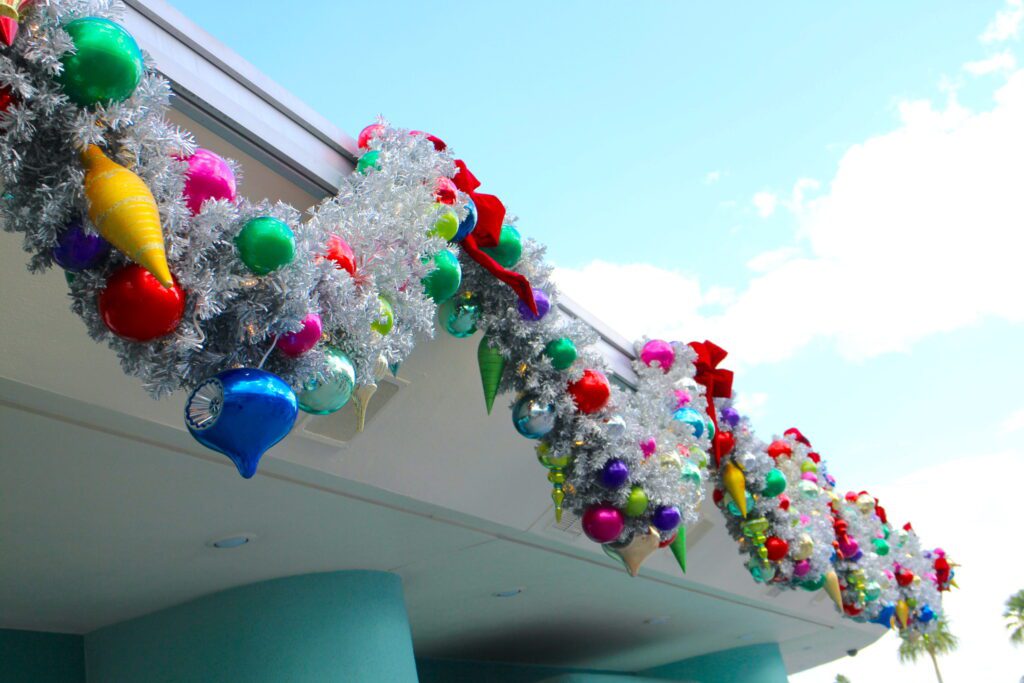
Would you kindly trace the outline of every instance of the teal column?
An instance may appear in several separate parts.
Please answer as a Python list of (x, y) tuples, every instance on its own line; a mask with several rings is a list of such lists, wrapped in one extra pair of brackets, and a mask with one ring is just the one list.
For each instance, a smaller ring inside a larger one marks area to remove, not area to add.
[(80, 635), (0, 629), (0, 683), (81, 683), (85, 682), (83, 639)]
[(653, 678), (673, 680), (683, 680), (694, 683), (786, 683), (788, 676), (778, 645), (774, 643), (768, 643), (716, 652), (684, 660), (641, 672), (637, 675)]
[(273, 580), (224, 591), (142, 617), (97, 630), (85, 636), (86, 673), (88, 682), (119, 683), (210, 683), (244, 681), (248, 683), (363, 682), (414, 682), (418, 679), (400, 579), (394, 574), (366, 571), (345, 571), (297, 576)]

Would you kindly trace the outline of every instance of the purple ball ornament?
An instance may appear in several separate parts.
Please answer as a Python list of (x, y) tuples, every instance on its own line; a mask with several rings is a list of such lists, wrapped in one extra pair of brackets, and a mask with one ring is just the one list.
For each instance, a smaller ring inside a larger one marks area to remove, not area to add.
[(621, 534), (625, 527), (624, 517), (620, 510), (610, 505), (603, 504), (589, 506), (584, 512), (581, 523), (584, 532), (592, 541), (603, 544), (615, 541)]
[(81, 217), (73, 218), (58, 238), (58, 244), (52, 248), (52, 256), (54, 261), (65, 270), (74, 272), (95, 268), (105, 260), (110, 250), (110, 244), (100, 235), (86, 230)]
[(316, 346), (322, 335), (322, 324), (320, 316), (315, 313), (310, 313), (304, 318), (301, 330), (281, 335), (276, 344), (279, 350), (285, 355), (293, 358), (301, 356)]
[(193, 215), (198, 214), (204, 202), (211, 199), (219, 200), (223, 199), (232, 202), (236, 201), (236, 180), (231, 167), (223, 158), (209, 150), (198, 148), (193, 155), (185, 160), (189, 166), (186, 177), (184, 193), (187, 205)]
[(739, 424), (741, 417), (738, 411), (730, 406), (721, 410), (721, 416), (724, 421), (734, 428)]
[(609, 489), (616, 489), (622, 486), (628, 481), (629, 475), (629, 469), (627, 464), (621, 460), (617, 458), (608, 461), (602, 469), (600, 476), (602, 486)]
[(676, 506), (661, 506), (656, 509), (652, 517), (652, 524), (660, 531), (669, 532), (678, 527), (681, 521), (681, 514), (679, 510)]
[(642, 348), (640, 355), (641, 361), (650, 368), (656, 363), (664, 373), (668, 373), (674, 363), (675, 357), (675, 353), (671, 345), (667, 341), (654, 339), (647, 342)]
[(523, 320), (531, 322), (535, 322), (543, 319), (550, 309), (550, 301), (546, 294), (541, 290), (537, 289), (533, 289), (533, 294), (537, 309), (536, 316), (523, 300), (518, 301), (517, 308), (520, 315)]

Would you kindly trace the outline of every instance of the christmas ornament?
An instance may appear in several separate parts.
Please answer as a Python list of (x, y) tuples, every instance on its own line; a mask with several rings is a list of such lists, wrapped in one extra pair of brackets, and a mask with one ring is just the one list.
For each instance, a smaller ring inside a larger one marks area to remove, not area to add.
[[(811, 568), (810, 562), (805, 558), (794, 563), (793, 571), (793, 575), (798, 578), (802, 578), (808, 574)], [(813, 589), (821, 588), (820, 584)]]
[(437, 203), (448, 205), (452, 205), (456, 203), (458, 190), (454, 183), (449, 178), (443, 177), (438, 177), (435, 181), (435, 185), (434, 198)]
[(895, 614), (902, 629), (905, 629), (909, 622), (909, 606), (905, 600), (900, 600), (896, 603), (895, 610)]
[(111, 274), (107, 280), (105, 288), (100, 292), (97, 303), (101, 319), (109, 330), (123, 339), (139, 342), (147, 342), (169, 334), (177, 328), (185, 311), (185, 296), (180, 287), (172, 282), (170, 287), (166, 287), (142, 267), (135, 264), (128, 264)]
[(295, 239), (292, 230), (285, 222), (270, 216), (263, 216), (249, 219), (234, 240), (240, 258), (249, 270), (259, 276), (267, 275), (292, 261), (295, 255)]
[(233, 170), (228, 162), (210, 150), (199, 148), (186, 160), (188, 164), (184, 193), (187, 205), (193, 215), (198, 214), (204, 202), (208, 200), (225, 200), (231, 202), (236, 202), (236, 182)]
[(681, 521), (681, 513), (678, 507), (674, 506), (660, 506), (654, 512), (652, 516), (652, 524), (659, 530), (663, 532), (669, 532), (678, 527)]
[(620, 510), (610, 505), (601, 504), (588, 507), (582, 516), (581, 525), (588, 538), (597, 543), (608, 543), (618, 539), (625, 527), (624, 519)]
[(415, 136), (419, 135), (424, 137), (433, 144), (435, 150), (439, 152), (447, 150), (447, 146), (445, 142), (436, 136), (417, 130), (412, 130), (408, 132), (410, 136)]
[(675, 360), (675, 352), (671, 345), (666, 341), (655, 339), (645, 343), (640, 354), (641, 361), (646, 365), (650, 367), (659, 367), (664, 373), (668, 373), (672, 366)]
[(689, 425), (695, 438), (700, 439), (703, 435), (706, 429), (707, 424), (703, 415), (698, 411), (691, 407), (683, 407), (675, 411), (673, 415), (673, 419), (684, 424)]
[(689, 459), (684, 459), (682, 465), (680, 480), (689, 484), (696, 488), (700, 487), (702, 482), (702, 477), (700, 468)]
[(356, 269), (355, 256), (353, 251), (346, 241), (338, 235), (331, 235), (328, 239), (326, 247), (326, 258), (332, 261), (340, 268), (348, 272), (353, 278), (356, 274)]
[(100, 235), (87, 231), (80, 217), (75, 217), (58, 237), (58, 243), (53, 247), (52, 256), (55, 262), (67, 271), (80, 271), (95, 268), (106, 260), (110, 250), (110, 244)]
[(874, 548), (875, 553), (880, 556), (884, 556), (888, 555), (890, 549), (887, 541), (883, 538), (876, 538), (872, 540), (872, 544)]
[(625, 514), (630, 517), (639, 517), (645, 513), (649, 504), (649, 498), (643, 489), (638, 486), (633, 486), (628, 495), (625, 507)]
[(453, 241), (460, 242), (473, 232), (477, 225), (478, 217), (475, 201), (469, 200), (466, 205), (467, 216), (460, 222), (455, 236)]
[(552, 367), (558, 370), (566, 370), (574, 363), (577, 357), (577, 350), (573, 340), (563, 337), (548, 342), (544, 350), (545, 355), (550, 359)]
[(382, 336), (386, 335), (391, 332), (394, 326), (394, 312), (392, 303), (385, 295), (378, 295), (379, 307), (379, 313), (377, 319), (371, 323), (371, 328)]
[(629, 469), (627, 465), (623, 460), (615, 458), (608, 461), (604, 466), (601, 471), (600, 477), (601, 483), (605, 488), (612, 489), (619, 488), (627, 482), (629, 477)]
[(656, 529), (649, 527), (647, 533), (637, 533), (626, 543), (609, 543), (602, 546), (606, 553), (612, 554), (621, 560), (630, 576), (636, 577), (644, 561), (659, 548), (661, 537)]
[(742, 517), (746, 517), (747, 513), (745, 482), (745, 478), (741, 470), (731, 462), (727, 462), (722, 471), (722, 479), (723, 485), (736, 504), (740, 512)]
[(902, 568), (894, 574), (897, 582), (900, 587), (907, 587), (912, 583), (915, 577), (912, 571), (906, 568)]
[(536, 448), (537, 457), (540, 464), (549, 470), (548, 480), (552, 485), (551, 497), (554, 504), (556, 522), (560, 522), (562, 515), (562, 505), (565, 495), (563, 488), (565, 481), (564, 469), (571, 461), (571, 455), (557, 455), (553, 453), (549, 444), (541, 442)]
[(478, 346), (477, 357), (487, 412), (491, 413), (505, 367), (506, 361), (499, 351), (491, 346), (489, 338), (485, 335)]
[(841, 612), (843, 611), (841, 590), (836, 572), (832, 570), (829, 570), (824, 573), (824, 587), (826, 592), (836, 605), (838, 610)]
[(669, 546), (670, 549), (681, 570), (685, 575), (687, 562), (686, 557), (686, 528), (680, 524), (677, 530), (677, 534), (675, 538)]
[(792, 455), (792, 449), (787, 442), (780, 440), (773, 441), (768, 447), (767, 450), (768, 455), (774, 459), (784, 456), (788, 457)]
[(358, 135), (357, 142), (358, 148), (364, 150), (369, 149), (370, 143), (372, 139), (380, 135), (386, 130), (386, 125), (379, 123), (366, 126), (362, 129)]
[(448, 333), (457, 338), (464, 338), (473, 335), (477, 330), (477, 324), (480, 314), (480, 307), (476, 304), (471, 296), (460, 295), (442, 303), (438, 308), (438, 317), (442, 326)]
[(353, 392), (353, 397), (355, 404), (356, 413), (357, 431), (361, 434), (364, 430), (369, 403), (378, 388), (376, 381), (384, 377), (388, 371), (388, 364), (386, 358), (379, 356), (375, 363), (373, 374), (374, 381), (369, 382), (356, 387)]
[(297, 331), (281, 335), (276, 343), (277, 348), (285, 355), (293, 358), (301, 356), (316, 346), (322, 335), (322, 322), (320, 316), (315, 313), (310, 313), (303, 319), (301, 328)]
[(324, 415), (336, 412), (346, 405), (351, 398), (356, 380), (355, 367), (347, 355), (337, 348), (329, 347), (324, 349), (325, 363), (324, 371), (306, 382), (298, 396), (298, 407), (305, 412), (318, 415)]
[(597, 370), (587, 369), (579, 380), (569, 384), (567, 389), (575, 404), (578, 411), (584, 414), (593, 414), (605, 407), (610, 397), (610, 385), (604, 374)]
[(433, 256), (434, 268), (422, 281), (426, 295), (436, 303), (440, 303), (452, 297), (457, 292), (461, 282), (462, 274), (461, 267), (456, 256), (451, 251), (442, 250)]
[(512, 268), (517, 264), (521, 257), (522, 253), (522, 242), (521, 237), (517, 229), (510, 225), (504, 225), (501, 229), (500, 237), (497, 246), (488, 248), (483, 248), (483, 251), (489, 255), (502, 266), (505, 268)]
[(767, 559), (778, 562), (783, 559), (788, 552), (789, 548), (788, 543), (783, 539), (776, 536), (766, 538), (765, 545), (767, 549)]
[(773, 467), (768, 473), (765, 478), (766, 483), (765, 488), (761, 491), (761, 495), (766, 498), (770, 498), (780, 495), (786, 489), (786, 480), (785, 475), (779, 470)]
[(731, 428), (735, 428), (739, 424), (741, 417), (738, 411), (734, 407), (728, 406), (721, 411), (721, 416)]
[(556, 414), (554, 405), (541, 403), (529, 395), (524, 395), (514, 404), (512, 412), (513, 423), (517, 431), (523, 436), (530, 439), (539, 439), (551, 431), (555, 426)]
[(539, 321), (546, 316), (550, 309), (550, 300), (544, 292), (538, 289), (533, 289), (533, 300), (536, 306), (536, 312), (533, 311), (527, 302), (521, 299), (517, 303), (517, 309), (522, 319), (526, 321), (533, 322)]
[(442, 213), (435, 222), (430, 232), (431, 235), (439, 237), (450, 242), (458, 232), (458, 218), (456, 212), (448, 210)]
[(110, 20), (96, 17), (84, 17), (70, 22), (63, 27), (70, 36), (75, 48), (74, 52), (66, 53), (61, 59), (62, 69), (58, 80), (69, 100), (82, 107), (124, 101), (132, 95), (140, 82), (144, 71), (143, 57), (135, 40), (125, 29)]
[[(744, 515), (736, 501), (730, 494), (728, 503), (726, 507), (730, 514), (735, 517), (743, 517)], [(743, 499), (747, 512), (753, 508), (754, 502), (753, 498), (749, 491), (746, 491)]]
[(923, 623), (927, 623), (934, 619), (935, 615), (934, 611), (928, 605), (924, 605), (919, 611), (917, 615), (917, 620)]
[(814, 547), (814, 543), (810, 535), (804, 533), (799, 536), (796, 546), (793, 549), (792, 555), (795, 560), (804, 560), (810, 558), (813, 552)]
[(172, 278), (167, 263), (159, 212), (152, 193), (139, 176), (109, 159), (96, 145), (90, 145), (82, 155), (82, 162), (85, 168), (84, 191), (87, 201), (89, 218), (102, 236), (123, 254), (149, 271), (165, 287), (172, 287)]
[[(11, 106), (17, 102), (17, 98), (9, 87), (4, 86), (0, 86), (0, 114), (7, 112)], [(0, 21), (2, 21), (6, 18), (0, 17)]]
[(285, 382), (271, 373), (259, 369), (241, 368), (224, 371), (205, 381), (192, 392), (185, 406), (185, 419), (187, 428), (195, 439), (208, 448), (224, 454), (233, 461), (242, 477), (251, 478), (255, 473), (262, 455), (269, 449), (287, 436), (295, 422), (298, 410), (295, 395)]
[(372, 150), (366, 152), (358, 159), (356, 167), (357, 172), (363, 175), (367, 174), (372, 170), (376, 170), (380, 168), (380, 150)]
[(22, 18), (22, 11), (30, 4), (32, 0), (0, 0), (0, 40), (9, 47), (13, 45), (14, 40), (17, 34), (19, 26), (19, 22)]

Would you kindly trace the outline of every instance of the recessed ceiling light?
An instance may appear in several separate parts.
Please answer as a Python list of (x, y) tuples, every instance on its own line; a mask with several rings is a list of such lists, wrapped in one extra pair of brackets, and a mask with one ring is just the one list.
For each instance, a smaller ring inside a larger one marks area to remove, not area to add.
[(207, 543), (207, 546), (218, 549), (232, 549), (241, 547), (255, 541), (256, 537), (255, 534), (244, 533), (242, 534), (237, 534), (213, 540)]
[(656, 616), (644, 620), (644, 624), (656, 626), (664, 625), (670, 622), (671, 618), (668, 616)]
[(499, 591), (492, 593), (492, 597), (501, 598), (508, 598), (515, 597), (523, 593), (525, 589), (521, 587), (515, 588)]

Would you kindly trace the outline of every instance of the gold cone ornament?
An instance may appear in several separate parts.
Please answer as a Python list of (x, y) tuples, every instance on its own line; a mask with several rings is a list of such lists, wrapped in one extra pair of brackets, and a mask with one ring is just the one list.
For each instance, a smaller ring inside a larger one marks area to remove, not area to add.
[(108, 158), (97, 145), (90, 145), (81, 155), (85, 169), (84, 188), (90, 219), (100, 234), (118, 250), (151, 273), (160, 283), (169, 288), (174, 284), (167, 262), (159, 211), (152, 193), (141, 178), (133, 172)]
[(621, 546), (614, 544), (606, 544), (604, 548), (607, 554), (620, 559), (630, 576), (637, 576), (640, 568), (645, 560), (658, 549), (660, 541), (660, 535), (655, 528), (649, 526), (649, 532), (641, 534), (636, 534), (629, 543)]
[(909, 607), (905, 600), (900, 599), (898, 602), (895, 609), (895, 613), (901, 628), (905, 629), (907, 627), (909, 615)]
[(747, 516), (746, 495), (745, 477), (742, 471), (735, 465), (731, 462), (727, 462), (724, 467), (722, 474), (722, 481), (725, 489), (730, 495), (744, 518)]
[(840, 612), (843, 612), (842, 596), (837, 574), (831, 570), (825, 573), (825, 579), (824, 588), (827, 594), (832, 598)]
[[(369, 402), (378, 388), (376, 382), (372, 382), (364, 385), (357, 386), (353, 393), (355, 404), (357, 423), (357, 432), (364, 432), (365, 420)], [(374, 372), (374, 376), (375, 380), (379, 380), (385, 376), (389, 370), (389, 368), (386, 358), (379, 356), (375, 363)]]

